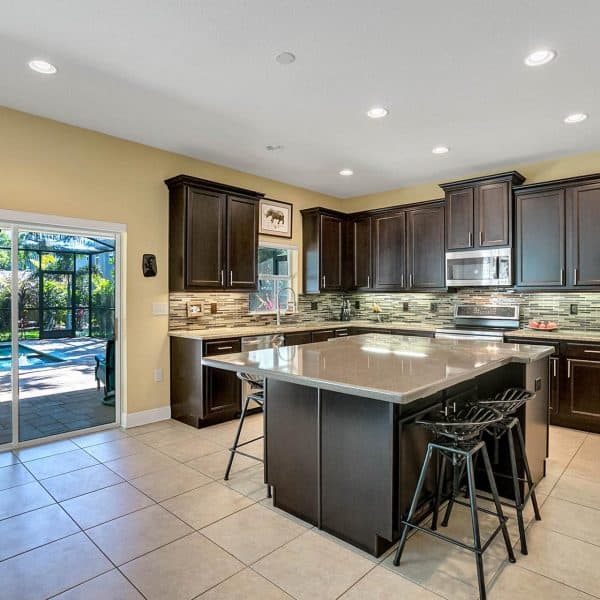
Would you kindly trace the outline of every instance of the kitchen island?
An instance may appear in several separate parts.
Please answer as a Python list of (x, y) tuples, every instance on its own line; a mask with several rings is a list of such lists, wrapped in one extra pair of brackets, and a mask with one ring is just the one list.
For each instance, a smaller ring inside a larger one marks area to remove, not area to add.
[[(414, 422), (433, 408), (445, 404), (454, 405), (488, 396), (509, 387), (523, 387), (535, 393), (535, 397), (518, 414), (523, 427), (532, 474), (536, 483), (544, 476), (547, 451), (548, 413), (548, 358), (553, 351), (553, 347), (369, 334), (298, 346), (292, 346), (210, 357), (201, 360), (205, 366), (258, 375), (266, 379), (265, 426), (265, 481), (272, 486), (275, 505), (377, 556), (384, 552), (399, 537), (399, 521), (407, 511), (430, 434)], [(437, 471), (434, 464), (419, 504), (423, 517), (430, 509)], [(508, 474), (509, 466), (503, 462), (507, 453), (500, 449), (495, 471)], [(511, 488), (499, 479), (500, 492), (509, 497)]]

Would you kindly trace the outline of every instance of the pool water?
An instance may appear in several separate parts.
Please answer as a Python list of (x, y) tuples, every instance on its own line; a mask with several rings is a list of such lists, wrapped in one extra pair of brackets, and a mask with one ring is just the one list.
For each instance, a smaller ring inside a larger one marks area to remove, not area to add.
[[(55, 364), (62, 361), (62, 359), (46, 354), (40, 353), (26, 346), (18, 344), (19, 368), (30, 368), (47, 366), (50, 364)], [(10, 344), (2, 344), (0, 347), (0, 372), (10, 370), (12, 361), (11, 356), (12, 353)]]

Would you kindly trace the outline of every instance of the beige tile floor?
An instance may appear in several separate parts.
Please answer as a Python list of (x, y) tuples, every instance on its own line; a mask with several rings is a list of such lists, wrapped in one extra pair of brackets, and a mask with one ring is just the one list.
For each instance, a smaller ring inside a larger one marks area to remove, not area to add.
[[(198, 431), (171, 420), (124, 431), (114, 429), (0, 455), (0, 600), (59, 598), (66, 600), (130, 600), (146, 598), (153, 600), (251, 600), (318, 599), (369, 600), (446, 598), (451, 599), (477, 598), (475, 568), (471, 554), (419, 533), (410, 537), (400, 568), (393, 567), (391, 551), (378, 560), (274, 508), (266, 496), (261, 464), (239, 456), (228, 483), (221, 480), (236, 422)], [(509, 522), (511, 536), (517, 550), (517, 564), (507, 564), (501, 540), (496, 540), (484, 557), (491, 600), (511, 599), (582, 600), (600, 596), (600, 436), (552, 427), (548, 475), (538, 488), (543, 521), (531, 522), (528, 531), (530, 554), (519, 555), (514, 514)], [(470, 528), (467, 510), (457, 506), (448, 531), (468, 542)], [(245, 439), (258, 435), (263, 425), (260, 414), (249, 418)], [(493, 527), (492, 519), (482, 514), (483, 532)]]

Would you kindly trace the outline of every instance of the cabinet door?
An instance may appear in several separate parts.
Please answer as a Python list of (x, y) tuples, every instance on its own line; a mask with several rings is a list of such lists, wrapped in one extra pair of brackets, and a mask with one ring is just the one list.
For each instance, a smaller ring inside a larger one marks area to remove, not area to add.
[(561, 286), (565, 284), (565, 198), (563, 190), (518, 195), (516, 199), (516, 238), (515, 242), (516, 286), (547, 287)]
[(186, 217), (187, 224), (185, 249), (186, 253), (185, 268), (185, 280), (186, 288), (208, 288), (220, 289), (224, 287), (225, 276), (224, 243), (225, 229), (224, 225), (226, 202), (226, 195), (193, 188), (187, 188)]
[(600, 361), (596, 361), (568, 358), (567, 363), (567, 405), (562, 412), (575, 427), (581, 427), (585, 429), (600, 432)]
[(407, 212), (407, 232), (408, 288), (422, 289), (441, 288), (445, 286), (444, 249), (444, 207), (436, 207), (411, 210)]
[(511, 242), (511, 221), (510, 198), (510, 187), (508, 182), (483, 184), (476, 188), (477, 201), (476, 205), (477, 225), (478, 223), (476, 246), (481, 247), (509, 246)]
[(290, 346), (306, 344), (312, 342), (312, 338), (310, 330), (305, 332), (299, 332), (289, 333), (285, 334), (285, 346)]
[(379, 290), (396, 290), (405, 288), (406, 218), (406, 213), (402, 211), (373, 218), (374, 241), (374, 254), (375, 288)]
[(464, 189), (452, 191), (447, 193), (446, 216), (447, 250), (469, 249), (474, 247), (473, 229), (474, 223), (474, 188), (470, 187)]
[(570, 242), (571, 256), (568, 282), (577, 287), (584, 286), (600, 286), (600, 237), (599, 233), (600, 213), (600, 183), (570, 189), (568, 193), (568, 200), (570, 216), (568, 231)]
[(327, 215), (320, 215), (320, 289), (323, 291), (338, 291), (342, 289), (342, 219)]
[[(233, 417), (241, 408), (241, 383), (236, 373), (217, 368), (203, 367), (204, 379), (203, 420), (222, 420)], [(211, 356), (232, 353), (241, 351), (241, 343), (239, 338), (205, 341), (204, 356)]]
[(356, 220), (353, 224), (353, 287), (357, 289), (371, 289), (373, 281), (372, 278), (371, 221), (371, 217)]
[(326, 341), (336, 336), (334, 330), (322, 330), (320, 331), (313, 331), (311, 336), (312, 338), (312, 342), (321, 342)]
[(228, 264), (226, 276), (228, 287), (239, 289), (257, 289), (257, 251), (258, 247), (257, 208), (257, 202), (242, 197), (228, 196), (227, 203), (227, 260)]

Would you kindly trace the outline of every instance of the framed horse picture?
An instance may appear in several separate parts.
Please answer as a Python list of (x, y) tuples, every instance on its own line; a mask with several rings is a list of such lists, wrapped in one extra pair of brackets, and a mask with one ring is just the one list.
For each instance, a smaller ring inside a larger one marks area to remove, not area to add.
[(292, 238), (292, 227), (293, 205), (289, 203), (264, 198), (260, 200), (259, 213), (260, 213), (259, 234), (288, 238)]

